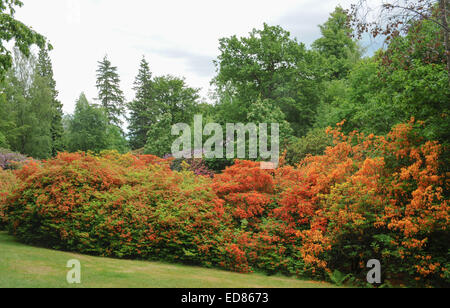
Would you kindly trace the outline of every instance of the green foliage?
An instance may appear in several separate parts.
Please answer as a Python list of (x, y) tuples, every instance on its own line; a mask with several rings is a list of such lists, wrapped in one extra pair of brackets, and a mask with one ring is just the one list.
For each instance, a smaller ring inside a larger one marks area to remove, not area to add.
[(121, 153), (125, 153), (129, 151), (128, 142), (124, 137), (121, 129), (114, 125), (110, 125), (107, 116), (106, 111), (102, 108), (89, 103), (83, 92), (77, 102), (74, 115), (66, 119), (67, 130), (65, 138), (69, 149), (73, 152), (82, 151), (92, 151), (98, 153), (104, 150), (116, 150)]
[(295, 135), (300, 136), (304, 134), (312, 124), (319, 99), (319, 85), (318, 80), (320, 76), (318, 67), (319, 57), (313, 52), (307, 51), (305, 46), (290, 37), (290, 33), (278, 26), (274, 27), (264, 24), (264, 28), (260, 30), (254, 29), (248, 37), (238, 38), (234, 36), (220, 40), (220, 55), (215, 63), (218, 73), (213, 82), (217, 86), (219, 102), (217, 106), (221, 117), (217, 120), (221, 123), (225, 122), (244, 123), (247, 119), (247, 115), (251, 107), (259, 98), (263, 101), (268, 101), (282, 110)]
[(30, 106), (29, 113), (34, 117), (30, 124), (29, 141), (25, 146), (23, 153), (27, 154), (32, 157), (39, 158), (47, 158), (52, 156), (53, 143), (52, 142), (52, 131), (51, 131), (53, 119), (53, 100), (52, 91), (48, 84), (46, 78), (35, 74), (34, 80), (29, 92), (29, 98)]
[[(286, 117), (279, 107), (274, 104), (273, 101), (268, 100), (264, 100), (264, 101), (259, 98), (256, 102), (251, 105), (249, 111), (247, 115), (247, 123), (253, 123), (257, 124), (262, 123), (267, 123), (269, 128), (271, 123), (279, 124), (280, 137), (281, 143), (287, 143), (294, 133), (289, 122), (286, 121)], [(281, 148), (284, 144), (280, 144)], [(270, 143), (270, 139), (268, 142)]]
[(51, 123), (52, 156), (56, 156), (57, 153), (64, 150), (64, 145), (62, 139), (64, 132), (62, 121), (63, 115), (62, 107), (62, 103), (57, 99), (58, 95), (58, 91), (56, 89), (56, 83), (54, 79), (53, 70), (51, 60), (47, 49), (42, 48), (39, 53), (38, 60), (36, 65), (36, 69), (37, 73), (41, 78), (46, 79), (48, 83), (47, 87), (51, 89), (53, 97), (51, 107), (51, 112), (52, 116)]
[(134, 84), (134, 90), (137, 92), (134, 100), (127, 105), (130, 112), (129, 119), (129, 125), (128, 127), (129, 131), (130, 145), (132, 149), (139, 149), (144, 147), (148, 139), (147, 134), (151, 125), (155, 122), (155, 116), (158, 114), (157, 105), (154, 99), (153, 89), (152, 74), (150, 70), (148, 62), (143, 58), (141, 61), (139, 71)]
[(436, 34), (436, 27), (423, 21), (421, 28), (412, 28), (411, 33), (404, 37), (399, 37), (393, 40), (387, 51), (381, 51), (372, 58), (363, 60), (352, 69), (346, 80), (328, 82), (316, 121), (316, 127), (325, 127), (346, 120), (344, 131), (348, 133), (354, 130), (382, 135), (387, 134), (394, 125), (407, 121), (412, 117), (426, 122), (425, 135), (428, 140), (438, 140), (445, 143), (449, 140), (449, 124), (448, 117), (450, 105), (450, 89), (448, 85), (448, 73), (445, 66), (442, 62), (443, 54), (443, 49), (437, 49), (438, 55), (435, 57), (420, 49), (416, 42), (418, 36), (426, 42), (432, 41)]
[(52, 154), (52, 144), (51, 131), (52, 115), (53, 93), (46, 77), (40, 76), (36, 67), (36, 59), (32, 56), (27, 58), (21, 54), (19, 50), (15, 48), (14, 66), (8, 73), (2, 86), (4, 95), (0, 100), (0, 113), (6, 115), (4, 121), (0, 121), (0, 128), (4, 133), (7, 143), (12, 150), (37, 158), (49, 158)]
[(361, 56), (361, 52), (356, 41), (352, 37), (352, 30), (349, 24), (348, 14), (340, 7), (337, 7), (326, 23), (320, 26), (322, 37), (315, 41), (312, 46), (314, 50), (318, 51), (325, 61), (327, 69), (327, 75), (329, 79), (341, 79), (346, 77), (354, 64), (358, 61)]
[(428, 140), (437, 140), (444, 142), (450, 139), (450, 130), (448, 117), (450, 109), (450, 87), (447, 86), (448, 82), (448, 75), (444, 65), (436, 65), (424, 64), (415, 59), (408, 70), (398, 70), (389, 75), (389, 83), (397, 95), (392, 98), (393, 105), (404, 111), (404, 115), (399, 120), (405, 119), (406, 117), (411, 116), (424, 121), (428, 124), (426, 128), (426, 136)]
[[(14, 127), (14, 123), (9, 116), (9, 105), (6, 99), (6, 95), (5, 95), (4, 91), (1, 91), (0, 96), (0, 147), (3, 148), (8, 148), (10, 147), (7, 136), (8, 135), (11, 128)], [(0, 89), (5, 89), (5, 85), (4, 82), (0, 82)]]
[(151, 126), (148, 132), (148, 141), (144, 149), (144, 153), (155, 155), (161, 157), (171, 153), (171, 148), (174, 138), (171, 134), (172, 127), (173, 123), (172, 117), (170, 113), (165, 113), (158, 117), (155, 123)]
[(129, 152), (130, 150), (128, 142), (123, 135), (122, 130), (117, 127), (118, 126), (112, 125), (108, 125), (107, 132), (107, 142), (108, 146), (107, 149), (110, 150), (117, 150), (118, 152), (123, 154)]
[(163, 76), (161, 77), (156, 77), (153, 82), (153, 105), (152, 110), (156, 110), (152, 116), (153, 120), (148, 130), (147, 141), (145, 148), (145, 153), (156, 155), (162, 157), (167, 154), (171, 154), (171, 146), (176, 137), (171, 135), (172, 125), (180, 123), (184, 123), (188, 124), (192, 122), (195, 114), (198, 110), (198, 89), (191, 88), (187, 86), (184, 79), (171, 76)]
[(28, 57), (30, 54), (30, 47), (35, 44), (42, 48), (46, 46), (46, 40), (44, 37), (14, 18), (15, 8), (24, 5), (20, 0), (0, 0), (0, 77), (0, 81), (2, 81), (6, 73), (12, 67), (12, 53), (6, 48), (5, 43), (9, 42), (13, 40), (15, 46), (19, 49), (21, 53)]
[(316, 120), (316, 127), (322, 127), (332, 126), (341, 121), (346, 119), (345, 128), (346, 133), (356, 129), (360, 129), (365, 132), (381, 134), (387, 133), (392, 125), (397, 123), (401, 117), (403, 111), (391, 103), (393, 93), (386, 93), (383, 89), (385, 85), (379, 77), (378, 72), (379, 64), (373, 59), (366, 59), (357, 64), (350, 73), (348, 79), (328, 82), (326, 88), (324, 95), (324, 99), (319, 109), (320, 111)]
[(0, 148), (8, 148), (8, 144), (7, 143), (6, 138), (3, 134), (3, 133), (0, 132)]
[(293, 166), (297, 166), (306, 156), (310, 154), (314, 156), (318, 155), (322, 155), (327, 147), (332, 145), (332, 138), (326, 133), (325, 129), (314, 129), (305, 136), (301, 138), (298, 138), (288, 145), (286, 151), (286, 162)]
[(224, 158), (222, 159), (218, 158), (214, 158), (210, 159), (206, 158), (204, 160), (206, 167), (214, 172), (219, 173), (223, 171), (228, 167), (232, 166), (234, 164), (234, 160), (232, 159), (228, 159)]
[(68, 149), (73, 152), (80, 151), (91, 151), (98, 152), (109, 148), (108, 127), (109, 129), (108, 119), (105, 110), (90, 104), (83, 92), (77, 101), (74, 114), (69, 121), (68, 134), (67, 139), (68, 145)]
[(338, 286), (342, 286), (345, 282), (351, 278), (352, 276), (353, 275), (349, 274), (346, 275), (337, 270), (336, 270), (329, 274), (329, 276), (331, 281)]

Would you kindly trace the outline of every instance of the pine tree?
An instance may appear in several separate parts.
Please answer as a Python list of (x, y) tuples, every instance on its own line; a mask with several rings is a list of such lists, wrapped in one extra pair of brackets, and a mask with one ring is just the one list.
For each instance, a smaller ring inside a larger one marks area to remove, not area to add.
[(52, 119), (51, 128), (52, 150), (52, 156), (56, 156), (57, 153), (64, 150), (64, 145), (62, 139), (64, 131), (62, 120), (63, 117), (62, 104), (57, 98), (58, 96), (58, 92), (56, 89), (56, 83), (54, 79), (52, 64), (47, 49), (42, 48), (39, 53), (38, 58), (37, 67), (36, 67), (38, 75), (46, 80), (50, 89), (52, 93)]
[(125, 99), (122, 91), (120, 88), (120, 78), (117, 72), (117, 67), (112, 66), (111, 62), (108, 59), (106, 55), (102, 61), (98, 62), (99, 66), (97, 70), (97, 81), (96, 85), (99, 93), (98, 95), (98, 99), (108, 115), (109, 124), (119, 127), (123, 124), (121, 117), (124, 113), (125, 109)]
[(130, 112), (129, 117), (129, 138), (132, 149), (139, 149), (144, 147), (147, 141), (147, 134), (155, 118), (156, 111), (155, 109), (153, 89), (152, 74), (149, 67), (149, 64), (144, 57), (140, 64), (140, 68), (134, 84), (134, 89), (136, 93), (134, 100), (127, 105)]

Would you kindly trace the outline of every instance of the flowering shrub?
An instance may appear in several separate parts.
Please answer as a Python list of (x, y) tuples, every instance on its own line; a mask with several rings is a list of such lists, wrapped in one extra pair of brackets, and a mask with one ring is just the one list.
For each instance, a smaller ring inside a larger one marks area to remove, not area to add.
[[(421, 138), (418, 128), (422, 123), (413, 121), (395, 127), (387, 137), (368, 136), (356, 132), (346, 135), (341, 132), (342, 123), (327, 132), (334, 138), (334, 145), (327, 148), (323, 155), (307, 156), (297, 167), (282, 165), (277, 170), (263, 170), (257, 162), (239, 161), (213, 177), (197, 176), (186, 167), (174, 172), (171, 168), (172, 161), (151, 156), (105, 152), (97, 156), (81, 153), (61, 153), (56, 158), (40, 163), (30, 162), (15, 173), (20, 183), (12, 193), (3, 193), (0, 203), (10, 231), (26, 243), (96, 255), (180, 262), (220, 267), (241, 272), (260, 271), (326, 278), (336, 272), (350, 274), (364, 283), (367, 270), (365, 266), (369, 259), (380, 259), (384, 278), (393, 283), (405, 283), (409, 285), (444, 286), (450, 282), (448, 251), (449, 230), (448, 179), (439, 162), (443, 151), (440, 145)], [(1, 179), (0, 191), (11, 191), (11, 186)], [(2, 178), (14, 178), (13, 173), (4, 171)]]
[(215, 203), (214, 196), (210, 191), (204, 189), (204, 179), (189, 173), (178, 173), (170, 171), (170, 162), (153, 156), (144, 156), (122, 155), (112, 152), (106, 152), (99, 156), (93, 156), (82, 153), (71, 154), (61, 153), (56, 158), (38, 165), (31, 163), (16, 173), (22, 181), (20, 189), (9, 199), (6, 205), (10, 229), (21, 241), (53, 248), (97, 255), (132, 258), (159, 259), (188, 262), (203, 263), (205, 251), (212, 255), (216, 245), (211, 244), (210, 238), (219, 233), (220, 225), (215, 209), (221, 205)]
[(5, 201), (9, 195), (13, 190), (16, 184), (17, 180), (15, 176), (12, 171), (6, 170), (2, 170), (0, 167), (0, 230), (3, 230), (6, 224), (6, 218), (5, 209), (4, 205), (6, 204)]
[[(337, 129), (329, 129), (328, 133), (333, 136), (335, 146), (327, 148), (324, 155), (309, 156), (303, 160), (297, 168), (283, 166), (274, 171), (261, 170), (256, 162), (239, 162), (215, 178), (214, 188), (218, 196), (225, 201), (225, 209), (234, 216), (236, 230), (240, 230), (240, 251), (236, 251), (237, 256), (244, 250), (246, 258), (239, 257), (251, 267), (265, 270), (269, 272), (278, 271), (301, 275), (320, 275), (324, 277), (336, 270), (351, 274), (365, 282), (367, 260), (379, 259), (383, 265), (385, 279), (395, 282), (407, 282), (411, 285), (444, 285), (449, 282), (448, 238), (449, 210), (448, 204), (446, 175), (440, 173), (439, 159), (443, 149), (435, 142), (425, 141), (418, 132), (422, 123), (413, 121), (395, 127), (387, 137), (368, 136), (355, 132), (347, 136), (339, 130), (343, 123), (339, 124)], [(271, 244), (265, 246), (262, 240)]]
[(25, 156), (21, 154), (9, 151), (10, 150), (0, 149), (0, 168), (5, 169), (7, 169), (11, 170), (18, 169), (28, 161), (30, 159)]
[[(396, 281), (416, 281), (424, 285), (444, 285), (449, 282), (448, 239), (449, 208), (448, 201), (443, 194), (445, 175), (439, 173), (439, 157), (442, 149), (436, 142), (426, 142), (418, 135), (416, 127), (422, 123), (415, 123), (413, 119), (410, 123), (396, 126), (386, 138), (353, 133), (346, 137), (339, 129), (330, 131), (334, 136), (336, 147), (326, 149), (326, 155), (306, 158), (298, 170), (304, 178), (289, 191), (300, 200), (293, 202), (280, 202), (282, 219), (288, 221), (293, 228), (297, 228), (302, 244), (300, 249), (303, 260), (315, 270), (324, 270), (328, 272), (337, 269), (345, 273), (352, 273), (363, 279), (367, 270), (365, 266), (368, 259), (379, 259), (383, 265), (385, 279)], [(309, 217), (302, 229), (297, 223), (304, 221), (297, 219), (291, 220), (294, 214)], [(302, 205), (295, 210), (294, 204)]]
[(208, 168), (204, 160), (202, 159), (191, 158), (191, 159), (174, 159), (171, 166), (172, 170), (178, 171), (187, 170), (192, 171), (195, 175), (210, 177), (210, 178), (214, 177), (214, 172)]

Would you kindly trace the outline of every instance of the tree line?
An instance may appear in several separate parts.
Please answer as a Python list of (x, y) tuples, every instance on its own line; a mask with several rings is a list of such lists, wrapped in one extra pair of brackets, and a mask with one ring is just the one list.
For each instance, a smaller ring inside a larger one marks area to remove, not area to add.
[[(245, 37), (230, 36), (219, 41), (220, 54), (214, 62), (217, 74), (210, 83), (214, 86), (213, 105), (201, 101), (198, 89), (188, 86), (183, 78), (171, 76), (154, 76), (146, 59), (142, 59), (134, 84), (135, 98), (127, 103), (120, 87), (120, 75), (107, 57), (98, 63), (97, 80), (98, 97), (90, 103), (84, 94), (80, 95), (73, 114), (63, 116), (49, 55), (49, 46), (40, 43), (40, 51), (37, 57), (25, 52), (27, 48), (16, 48), (10, 68), (5, 69), (1, 83), (0, 110), (0, 146), (38, 158), (48, 158), (60, 151), (100, 151), (106, 149), (115, 149), (121, 152), (133, 150), (161, 156), (169, 154), (174, 137), (170, 135), (172, 125), (178, 123), (192, 123), (194, 114), (202, 114), (205, 122), (225, 123), (280, 123), (283, 147), (294, 164), (308, 153), (320, 153), (329, 143), (323, 129), (345, 120), (343, 128), (346, 133), (354, 130), (381, 135), (387, 134), (394, 125), (407, 121), (412, 117), (426, 122), (425, 136), (448, 145), (449, 135), (448, 118), (449, 104), (448, 67), (448, 29), (440, 23), (448, 17), (448, 9), (442, 10), (442, 3), (435, 1), (424, 7), (421, 1), (404, 1), (410, 4), (408, 12), (421, 8), (420, 14), (411, 14), (409, 20), (392, 22), (384, 33), (380, 25), (370, 24), (358, 17), (363, 7), (361, 2), (350, 11), (337, 7), (326, 22), (320, 26), (321, 36), (309, 48), (280, 26), (263, 25), (262, 29), (254, 29)], [(367, 57), (358, 37), (352, 34), (366, 31), (379, 32), (388, 37), (386, 47)], [(28, 43), (42, 42), (40, 36)], [(393, 3), (384, 10), (396, 8)], [(126, 134), (122, 128), (127, 125)]]

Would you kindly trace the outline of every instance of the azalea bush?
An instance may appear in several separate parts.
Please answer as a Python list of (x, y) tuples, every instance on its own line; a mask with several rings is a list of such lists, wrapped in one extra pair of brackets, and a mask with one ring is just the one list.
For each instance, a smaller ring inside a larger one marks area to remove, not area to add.
[(174, 159), (171, 166), (171, 169), (177, 171), (188, 170), (194, 172), (194, 174), (201, 176), (211, 177), (211, 179), (214, 175), (214, 171), (208, 168), (208, 167), (204, 160), (200, 158), (192, 158), (190, 159)]
[(1, 149), (0, 147), (0, 168), (5, 169), (13, 170), (15, 169), (19, 169), (30, 160), (29, 158), (19, 153), (16, 153), (6, 149)]
[(13, 172), (9, 170), (4, 170), (0, 168), (0, 230), (4, 229), (6, 225), (6, 218), (7, 216), (5, 212), (5, 206), (7, 197), (11, 194), (15, 187), (17, 183), (17, 179)]
[[(314, 213), (297, 234), (302, 239), (301, 252), (303, 260), (316, 270), (322, 270), (329, 273), (337, 269), (345, 273), (352, 273), (362, 280), (367, 272), (366, 263), (369, 259), (379, 259), (383, 266), (385, 279), (392, 281), (424, 285), (444, 285), (449, 282), (448, 237), (449, 212), (448, 197), (443, 193), (447, 184), (446, 175), (439, 172), (439, 159), (442, 154), (442, 147), (435, 142), (426, 141), (419, 135), (421, 123), (413, 120), (409, 123), (396, 126), (387, 137), (366, 136), (355, 132), (345, 136), (339, 129), (329, 132), (334, 136), (335, 146), (327, 149), (324, 156), (310, 157), (304, 160), (297, 172), (303, 173), (304, 180), (291, 187), (291, 195), (301, 199), (292, 203), (282, 211), (284, 220), (290, 220), (293, 215), (289, 211), (302, 215), (307, 207)], [(290, 223), (294, 229), (299, 219)], [(295, 208), (295, 204), (305, 206)]]
[(8, 176), (17, 177), (19, 184), (0, 199), (9, 231), (25, 243), (95, 255), (167, 261), (220, 267), (239, 272), (263, 271), (269, 274), (280, 273), (335, 281), (339, 277), (365, 283), (368, 259), (381, 260), (385, 283), (443, 287), (450, 282), (449, 267), (449, 234), (448, 179), (440, 162), (445, 150), (436, 142), (427, 141), (420, 135), (422, 123), (413, 121), (396, 126), (388, 136), (365, 135), (357, 132), (346, 134), (341, 132), (342, 123), (327, 132), (335, 142), (326, 149), (323, 155), (307, 156), (296, 167), (282, 163), (276, 170), (262, 170), (259, 162), (239, 161), (213, 177), (197, 175), (186, 166), (174, 172), (171, 160), (148, 155), (119, 154), (115, 152), (105, 152), (99, 155), (61, 153), (56, 158), (39, 163), (31, 162)]
[(179, 173), (170, 171), (170, 162), (153, 156), (144, 156), (122, 155), (112, 152), (107, 152), (97, 156), (81, 153), (72, 154), (61, 153), (56, 158), (41, 164), (31, 163), (16, 173), (22, 184), (20, 188), (14, 195), (9, 197), (6, 205), (10, 230), (23, 242), (58, 249), (96, 255), (129, 258), (138, 258), (201, 263), (206, 259), (201, 252), (217, 245), (211, 245), (208, 237), (220, 233), (220, 224), (215, 209), (214, 196), (211, 191), (205, 190), (204, 179), (191, 173)]

